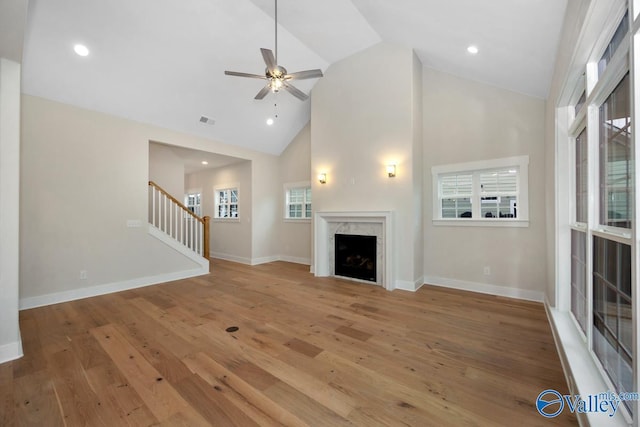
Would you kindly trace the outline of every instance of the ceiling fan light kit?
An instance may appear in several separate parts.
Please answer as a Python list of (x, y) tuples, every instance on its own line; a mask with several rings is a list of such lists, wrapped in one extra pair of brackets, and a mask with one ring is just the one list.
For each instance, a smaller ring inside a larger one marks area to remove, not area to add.
[(298, 89), (289, 83), (292, 80), (299, 80), (323, 77), (323, 72), (319, 69), (315, 69), (296, 72), (289, 74), (286, 69), (277, 63), (277, 0), (275, 0), (275, 56), (272, 50), (264, 48), (260, 48), (266, 67), (264, 76), (255, 74), (231, 71), (225, 71), (225, 75), (251, 78), (255, 78), (267, 80), (267, 84), (257, 94), (254, 99), (261, 100), (270, 92), (276, 93), (283, 89), (302, 101), (308, 100), (308, 95)]

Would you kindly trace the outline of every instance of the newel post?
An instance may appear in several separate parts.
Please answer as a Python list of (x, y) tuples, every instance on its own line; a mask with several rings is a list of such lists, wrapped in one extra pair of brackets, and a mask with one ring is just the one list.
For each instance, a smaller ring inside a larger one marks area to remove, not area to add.
[(203, 256), (208, 259), (209, 259), (210, 255), (210, 216), (205, 216), (201, 219), (203, 219), (203, 226), (204, 230), (203, 237), (204, 242), (203, 243)]

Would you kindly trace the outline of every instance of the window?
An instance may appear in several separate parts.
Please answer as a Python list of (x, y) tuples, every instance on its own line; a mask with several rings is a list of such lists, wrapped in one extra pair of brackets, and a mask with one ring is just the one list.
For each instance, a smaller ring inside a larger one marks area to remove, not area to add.
[(598, 62), (598, 77), (602, 76), (607, 66), (613, 57), (618, 48), (622, 43), (624, 39), (627, 34), (629, 26), (628, 19), (628, 11), (623, 17), (618, 26), (612, 38), (607, 46), (604, 51), (602, 56)]
[(624, 228), (631, 228), (632, 212), (631, 194), (632, 190), (631, 134), (630, 83), (628, 73), (600, 107), (600, 145), (599, 149), (600, 171), (600, 225)]
[[(185, 204), (188, 209), (193, 213), (198, 216), (202, 216), (201, 213), (201, 194), (198, 192), (194, 192), (192, 193), (188, 193), (185, 197)], [(185, 215), (189, 215), (186, 212)]]
[(587, 179), (588, 167), (588, 156), (587, 133), (585, 128), (578, 136), (575, 141), (575, 222), (587, 224), (588, 200), (588, 183)]
[(434, 223), (442, 222), (464, 225), (486, 225), (490, 223), (502, 223), (506, 225), (525, 226), (528, 219), (528, 156), (516, 157), (461, 164), (438, 166), (432, 168), (434, 188)]
[(289, 187), (285, 185), (286, 190), (285, 203), (285, 218), (290, 219), (310, 219), (312, 215), (311, 202), (311, 188), (309, 185), (301, 186), (295, 186)]
[(479, 173), (481, 198), (481, 216), (487, 218), (517, 218), (517, 175), (518, 169), (515, 167), (511, 169), (483, 171)]
[(215, 218), (221, 219), (228, 218), (239, 218), (239, 193), (238, 188), (223, 188), (215, 190)]
[(571, 311), (583, 332), (586, 333), (587, 323), (587, 301), (586, 297), (587, 293), (587, 279), (586, 275), (587, 271), (586, 260), (586, 233), (581, 231), (571, 230)]
[(442, 218), (472, 218), (472, 212), (471, 202), (472, 194), (472, 183), (473, 175), (467, 173), (463, 174), (445, 175), (440, 177), (441, 201), (441, 208)]
[[(603, 29), (599, 20), (590, 24), (603, 33), (614, 34), (609, 40), (595, 40), (579, 48), (591, 54), (591, 62), (575, 65), (581, 74), (570, 79), (576, 86), (565, 86), (562, 103), (558, 113), (568, 119), (556, 128), (560, 133), (565, 125), (568, 146), (558, 148), (556, 152), (557, 165), (557, 211), (568, 229), (561, 227), (555, 241), (566, 249), (558, 253), (558, 265), (564, 270), (558, 283), (558, 307), (568, 307), (585, 343), (583, 350), (592, 357), (597, 367), (597, 377), (589, 380), (602, 383), (616, 393), (635, 392), (640, 377), (635, 364), (638, 320), (633, 314), (639, 299), (632, 289), (638, 289), (638, 278), (631, 275), (637, 269), (635, 249), (639, 242), (635, 231), (636, 201), (634, 197), (634, 153), (632, 129), (633, 108), (639, 101), (633, 97), (632, 80), (639, 70), (630, 63), (630, 59), (639, 60), (629, 55), (629, 27), (639, 30), (638, 21), (631, 26), (623, 2), (617, 2), (614, 18)], [(620, 411), (628, 422), (639, 414), (637, 402), (621, 401)], [(571, 197), (572, 203), (564, 203), (565, 197)], [(602, 51), (594, 52), (597, 46), (604, 46)]]
[[(633, 372), (632, 343), (633, 339), (631, 269), (631, 246), (597, 236), (594, 236), (593, 243), (593, 349), (618, 393), (633, 391)], [(624, 404), (629, 405), (629, 401)]]

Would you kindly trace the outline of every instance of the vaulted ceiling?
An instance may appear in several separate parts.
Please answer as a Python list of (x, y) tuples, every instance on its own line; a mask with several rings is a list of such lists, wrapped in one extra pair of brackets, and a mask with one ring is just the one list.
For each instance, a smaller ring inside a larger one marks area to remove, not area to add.
[[(259, 48), (274, 48), (274, 0), (30, 0), (23, 51), (23, 92), (74, 105), (278, 155), (310, 118), (310, 101), (302, 102), (287, 93), (270, 94), (262, 101), (252, 99), (265, 83), (261, 80), (224, 76), (224, 69), (262, 74), (265, 67)], [(315, 68), (327, 69), (333, 63), (382, 41), (408, 46), (414, 49), (424, 65), (452, 74), (541, 98), (547, 97), (565, 9), (567, 0), (279, 0), (278, 61), (291, 72)], [(77, 56), (72, 49), (77, 42), (91, 49), (88, 57)], [(308, 94), (316, 80), (303, 80), (294, 84)], [(471, 56), (466, 49), (470, 45), (476, 45), (480, 53)], [(201, 115), (214, 119), (214, 124), (200, 123)], [(266, 125), (265, 120), (278, 114), (273, 126)]]

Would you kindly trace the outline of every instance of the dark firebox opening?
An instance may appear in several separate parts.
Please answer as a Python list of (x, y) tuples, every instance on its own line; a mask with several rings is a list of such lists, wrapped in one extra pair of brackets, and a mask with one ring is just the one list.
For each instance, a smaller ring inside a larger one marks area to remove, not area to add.
[(376, 282), (376, 259), (376, 236), (349, 235), (339, 234), (335, 234), (335, 275), (354, 278), (369, 281)]

